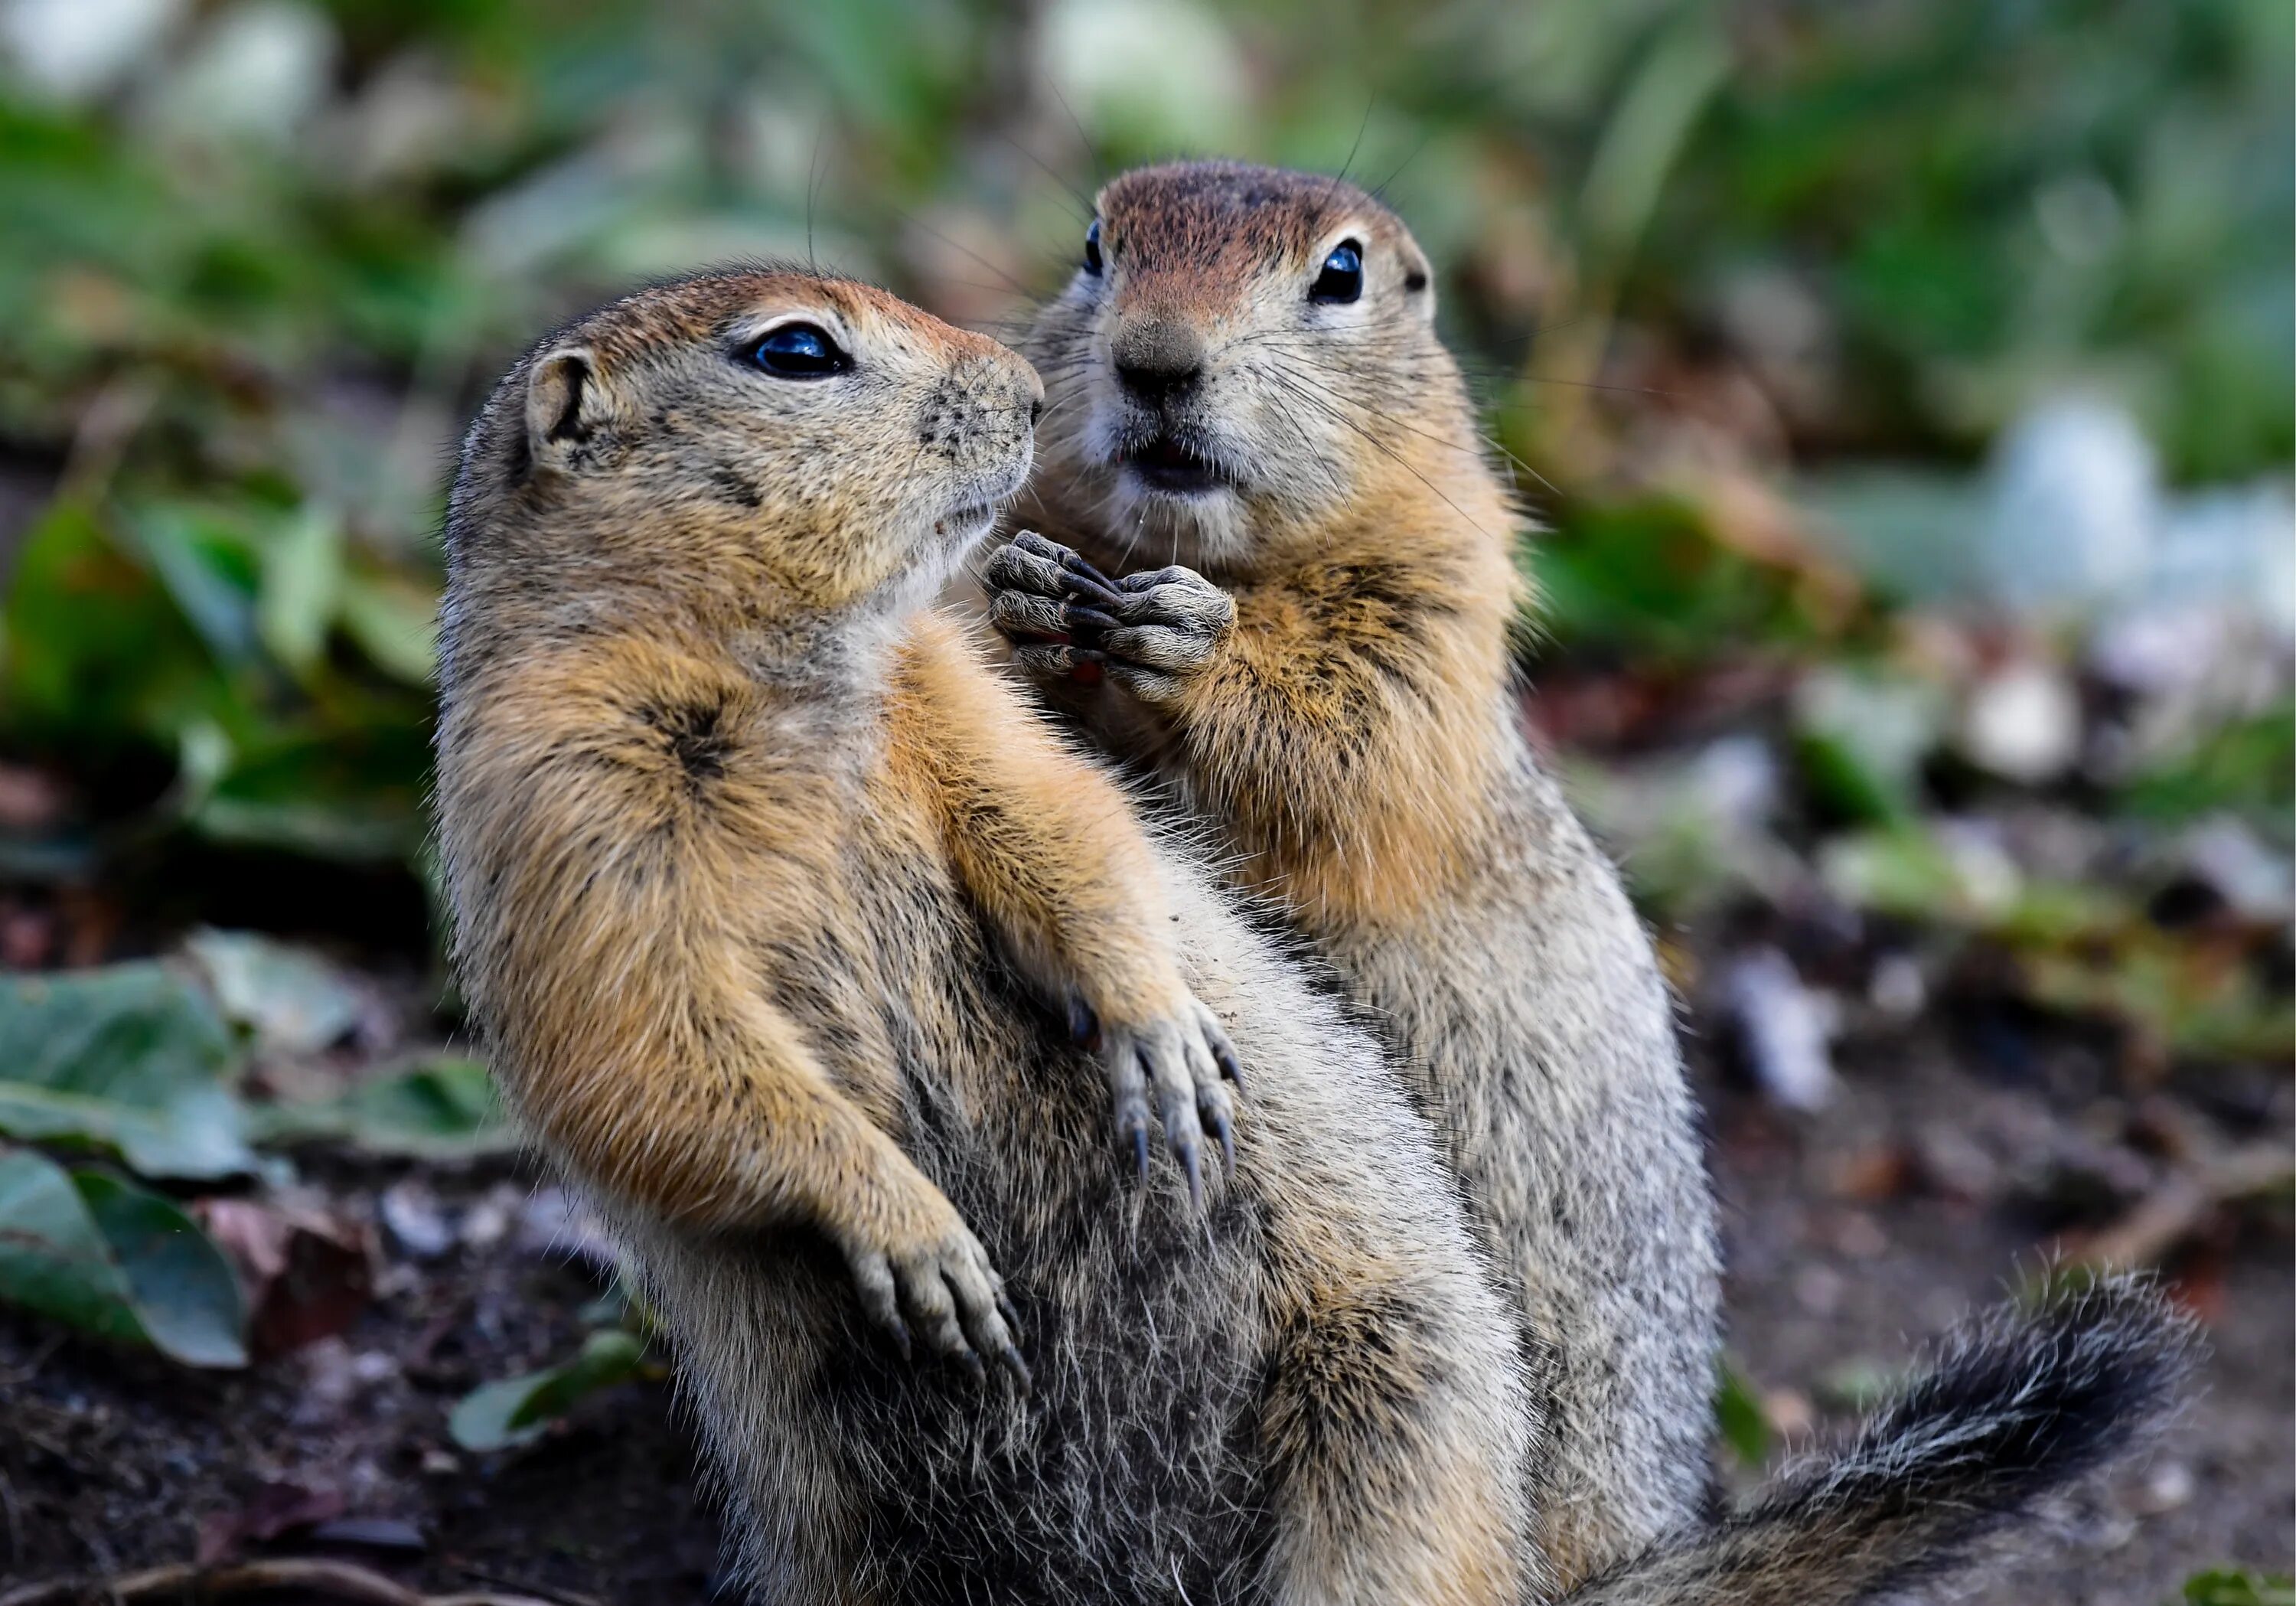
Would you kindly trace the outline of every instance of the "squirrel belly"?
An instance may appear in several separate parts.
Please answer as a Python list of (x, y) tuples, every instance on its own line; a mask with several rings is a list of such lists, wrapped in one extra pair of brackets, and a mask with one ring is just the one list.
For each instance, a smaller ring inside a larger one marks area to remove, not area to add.
[(1566, 1599), (1617, 1606), (1725, 1602), (1843, 1606), (1967, 1566), (1987, 1534), (2013, 1528), (2042, 1495), (2130, 1451), (2173, 1404), (2189, 1364), (2189, 1336), (2155, 1291), (2128, 1282), (1988, 1320), (1948, 1347), (1935, 1370), (1873, 1416), (1847, 1450), (1789, 1476), (1747, 1513), (1713, 1515), (1710, 1440), (1719, 1298), (1713, 1206), (1666, 985), (1618, 876), (1541, 768), (1519, 720), (1508, 634), (1526, 599), (1511, 558), (1517, 516), (1485, 455), (1460, 371), (1434, 334), (1432, 276), (1420, 246), (1390, 210), (1345, 181), (1225, 162), (1185, 162), (1123, 174), (1102, 190), (1082, 266), (1037, 316), (1027, 349), (1050, 380), (1033, 522), (981, 567), (988, 617), (1043, 697), (1160, 794), (1240, 886), (1266, 900), (1330, 968), (1404, 1068), (1512, 1306), (1546, 1437), (1533, 1453), (1528, 1494), (1539, 1560)]
[(1123, 174), (1101, 193), (1096, 252), (1039, 315), (1026, 348), (1052, 383), (1030, 518), (1046, 531), (999, 548), (984, 565), (989, 615), (1049, 702), (1172, 799), (1183, 826), (1209, 833), (1236, 885), (1268, 900), (1337, 974), (1410, 1075), (1509, 1298), (1553, 1439), (1529, 1490), (1541, 1552), (1562, 1581), (1591, 1577), (1706, 1510), (1719, 1295), (1711, 1197), (1668, 999), (1650, 943), (1611, 868), (1539, 767), (1518, 721), (1509, 635), (1525, 599), (1511, 552), (1518, 516), (1486, 461), (1459, 370), (1433, 333), (1431, 272), (1406, 227), (1380, 202), (1341, 180), (1203, 161)]

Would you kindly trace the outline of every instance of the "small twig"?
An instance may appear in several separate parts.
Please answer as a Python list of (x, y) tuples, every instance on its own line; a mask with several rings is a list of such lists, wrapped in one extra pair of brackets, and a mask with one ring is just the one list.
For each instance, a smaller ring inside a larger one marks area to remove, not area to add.
[(4, 1473), (0, 1473), (0, 1517), (4, 1517), (8, 1559), (12, 1565), (22, 1553), (21, 1527), (18, 1503), (12, 1486)]
[(2233, 1149), (2197, 1166), (2176, 1172), (2112, 1223), (2094, 1235), (2080, 1250), (2079, 1259), (2092, 1265), (2150, 1266), (2200, 1227), (2213, 1211), (2237, 1199), (2287, 1188), (2296, 1169), (2287, 1148), (2275, 1141)]
[(338, 1561), (274, 1560), (214, 1568), (178, 1563), (102, 1580), (62, 1579), (20, 1588), (0, 1595), (0, 1606), (138, 1606), (139, 1602), (204, 1602), (293, 1591), (297, 1599), (345, 1602), (354, 1606), (554, 1606), (551, 1602), (531, 1595), (487, 1593), (428, 1596), (366, 1569)]
[[(604, 1606), (594, 1596), (547, 1585), (530, 1585), (530, 1589), (540, 1594), (545, 1601), (558, 1606)], [(455, 1569), (462, 1576), (485, 1585), (512, 1585), (514, 1581), (476, 1567), (463, 1564)]]

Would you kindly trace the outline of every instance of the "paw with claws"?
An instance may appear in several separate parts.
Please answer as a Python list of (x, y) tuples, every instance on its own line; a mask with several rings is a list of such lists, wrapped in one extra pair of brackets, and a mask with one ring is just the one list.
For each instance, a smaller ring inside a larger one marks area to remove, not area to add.
[(1203, 1165), (1207, 1141), (1217, 1145), (1224, 1176), (1233, 1178), (1234, 1166), (1234, 1098), (1242, 1091), (1242, 1071), (1235, 1050), (1216, 1017), (1201, 1002), (1188, 995), (1178, 1010), (1160, 1019), (1131, 1026), (1103, 1025), (1083, 1004), (1072, 1005), (1070, 1025), (1078, 1042), (1094, 1051), (1110, 1083), (1118, 1141), (1144, 1182), (1150, 1165), (1152, 1111), (1163, 1128), (1165, 1141), (1186, 1182), (1192, 1204), (1201, 1211), (1203, 1201)]
[(914, 1355), (913, 1330), (929, 1351), (954, 1359), (980, 1381), (988, 1375), (984, 1356), (1001, 1369), (1024, 1394), (1031, 1380), (1013, 1336), (1018, 1319), (984, 1248), (939, 1190), (931, 1190), (914, 1229), (849, 1232), (838, 1236), (867, 1314), (887, 1333), (906, 1361)]
[(1193, 571), (1175, 565), (1111, 579), (1074, 552), (1032, 531), (1022, 531), (989, 558), (982, 576), (991, 596), (989, 620), (1014, 646), (1016, 662), (1037, 676), (1091, 686), (1104, 679), (1146, 703), (1171, 703), (1180, 698), (1189, 679), (1210, 666), (1234, 630), (1236, 605), (1226, 593)]

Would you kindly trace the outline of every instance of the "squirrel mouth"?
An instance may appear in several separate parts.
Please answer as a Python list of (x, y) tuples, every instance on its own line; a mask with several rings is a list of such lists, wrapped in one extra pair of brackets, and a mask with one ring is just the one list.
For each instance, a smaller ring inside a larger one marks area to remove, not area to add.
[(1120, 455), (1119, 462), (1152, 490), (1181, 496), (1206, 494), (1229, 482), (1227, 477), (1216, 464), (1171, 435), (1160, 435)]

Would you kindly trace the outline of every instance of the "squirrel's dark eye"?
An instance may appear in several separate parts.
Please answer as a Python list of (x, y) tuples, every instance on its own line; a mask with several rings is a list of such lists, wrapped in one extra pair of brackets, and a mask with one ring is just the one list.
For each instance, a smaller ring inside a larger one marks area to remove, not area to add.
[(1359, 300), (1363, 286), (1363, 272), (1360, 245), (1349, 240), (1336, 246), (1326, 257), (1308, 294), (1311, 301), (1321, 303), (1348, 303)]
[(1083, 262), (1086, 272), (1098, 276), (1103, 271), (1103, 262), (1101, 243), (1101, 225), (1095, 218), (1088, 227), (1084, 247)]
[(778, 377), (794, 379), (819, 378), (840, 373), (850, 367), (850, 358), (824, 331), (815, 325), (800, 323), (780, 325), (763, 337), (753, 350), (752, 358), (760, 368)]

